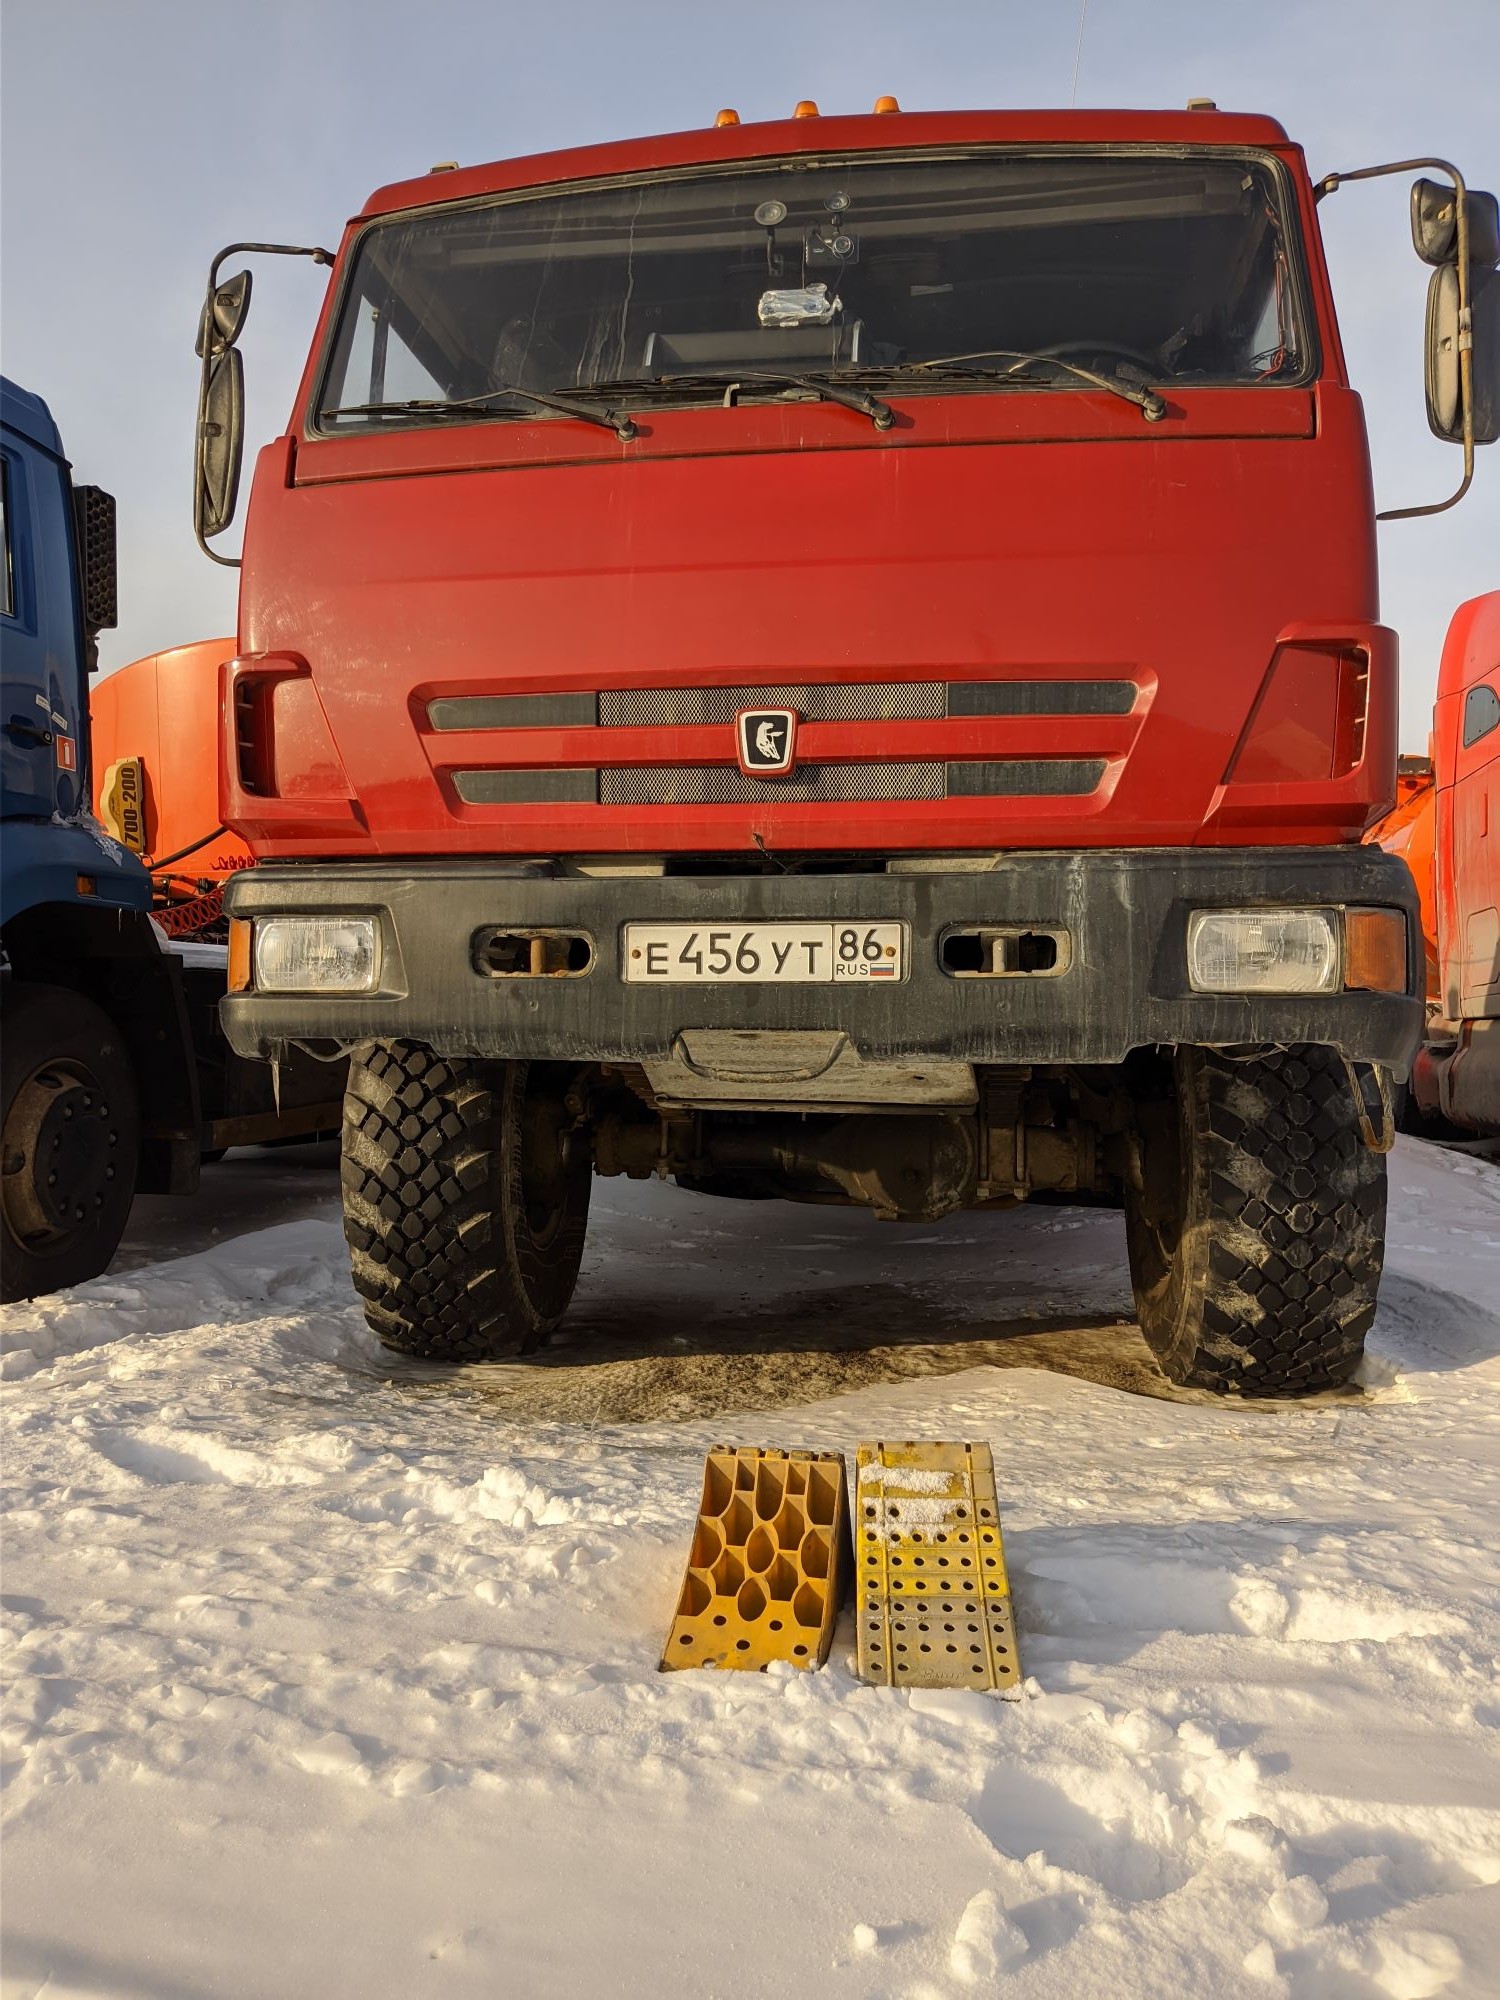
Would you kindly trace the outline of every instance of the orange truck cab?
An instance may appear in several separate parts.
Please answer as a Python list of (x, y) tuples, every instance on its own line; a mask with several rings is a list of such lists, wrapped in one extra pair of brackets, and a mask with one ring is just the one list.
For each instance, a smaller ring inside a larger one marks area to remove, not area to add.
[(1500, 590), (1462, 604), (1450, 625), (1441, 659), (1426, 784), (1375, 830), (1384, 849), (1405, 859), (1418, 885), (1429, 947), (1428, 1021), (1425, 1039), (1412, 1067), (1411, 1096), (1420, 1114), (1485, 1134), (1500, 1133)]
[[(1216, 113), (903, 113), (744, 124), (434, 173), (376, 191), (332, 251), (300, 250), (333, 271), (290, 422), (259, 454), (246, 518), (236, 656), (224, 667), (220, 815), (258, 859), (229, 885), (238, 972), (222, 1016), (235, 1048), (273, 1061), (294, 1045), (353, 1051), (344, 1140), (345, 1233), (371, 1324), (395, 1347), (460, 1360), (522, 1349), (558, 1324), (577, 1277), (593, 1172), (665, 1176), (701, 1194), (852, 1203), (912, 1221), (1034, 1197), (1123, 1203), (1140, 1322), (1173, 1380), (1276, 1394), (1345, 1380), (1357, 1362), (1380, 1273), (1390, 1082), (1405, 1076), (1422, 1027), (1422, 947), (1408, 871), (1360, 838), (1394, 793), (1397, 643), (1379, 620), (1368, 450), (1333, 311), (1313, 181), (1274, 120)], [(1434, 273), (1428, 414), (1471, 457), (1496, 429), (1495, 201), (1454, 181), (1416, 183), (1413, 237)], [(196, 529), (207, 553), (234, 516), (248, 273), (224, 279), (216, 259), (203, 314)]]

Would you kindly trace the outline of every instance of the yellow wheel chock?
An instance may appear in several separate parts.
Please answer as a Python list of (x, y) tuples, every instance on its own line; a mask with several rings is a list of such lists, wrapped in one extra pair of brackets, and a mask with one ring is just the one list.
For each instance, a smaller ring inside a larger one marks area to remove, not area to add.
[(868, 1681), (894, 1686), (1008, 1688), (1019, 1684), (1021, 1676), (1004, 1555), (991, 1451), (987, 1445), (909, 1442), (860, 1445), (857, 1456), (854, 1528), (859, 1673)]
[(661, 1662), (663, 1670), (699, 1666), (759, 1670), (776, 1660), (811, 1669), (827, 1660), (848, 1569), (848, 1500), (843, 1455), (725, 1447), (707, 1454), (701, 1505), (677, 1609)]

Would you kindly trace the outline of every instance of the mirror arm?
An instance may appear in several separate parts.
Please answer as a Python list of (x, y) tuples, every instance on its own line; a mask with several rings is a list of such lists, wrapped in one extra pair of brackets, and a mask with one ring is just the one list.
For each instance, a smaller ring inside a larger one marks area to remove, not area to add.
[(1444, 173), (1454, 182), (1457, 231), (1457, 278), (1459, 293), (1459, 370), (1462, 419), (1463, 476), (1455, 492), (1443, 502), (1378, 512), (1377, 521), (1393, 521), (1441, 513), (1456, 505), (1468, 492), (1474, 474), (1474, 425), (1472, 323), (1468, 258), (1469, 248), (1469, 225), (1466, 182), (1454, 164), (1439, 158), (1420, 158), (1324, 176), (1314, 187), (1314, 198), (1317, 203), (1346, 183), (1428, 168)]
[(332, 265), (335, 254), (324, 248), (315, 246), (298, 246), (260, 242), (237, 242), (224, 247), (214, 258), (210, 269), (208, 289), (210, 297), (216, 288), (220, 269), (228, 258), (242, 254), (272, 254), (309, 257), (317, 264)]
[[(221, 268), (228, 258), (243, 254), (271, 254), (310, 257), (315, 264), (333, 266), (334, 253), (320, 246), (303, 246), (258, 242), (238, 242), (226, 246), (214, 257), (210, 269), (206, 295), (207, 324), (212, 325), (212, 307)], [(210, 368), (215, 355), (212, 339), (205, 338), (200, 387), (199, 416), (199, 434), (194, 452), (201, 454), (204, 413)], [(203, 554), (220, 566), (239, 568), (242, 559), (224, 557), (210, 547), (202, 529), (195, 496), (194, 519), (195, 538)], [(201, 462), (195, 456), (195, 477), (197, 464)]]

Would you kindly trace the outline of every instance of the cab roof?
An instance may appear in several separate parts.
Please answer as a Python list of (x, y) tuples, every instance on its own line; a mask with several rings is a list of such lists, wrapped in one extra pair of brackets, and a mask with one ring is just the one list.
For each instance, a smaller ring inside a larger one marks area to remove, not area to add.
[(559, 183), (796, 155), (814, 158), (865, 151), (909, 151), (973, 145), (1064, 147), (1108, 145), (1280, 149), (1290, 145), (1283, 126), (1269, 117), (1209, 110), (1145, 111), (1046, 111), (899, 112), (853, 116), (804, 116), (760, 123), (738, 123), (673, 134), (604, 143), (426, 174), (385, 186), (371, 195), (357, 221), (402, 210)]
[(21, 388), (10, 379), (0, 375), (0, 420), (7, 427), (39, 448), (61, 459), (63, 450), (60, 434), (45, 402), (38, 396)]

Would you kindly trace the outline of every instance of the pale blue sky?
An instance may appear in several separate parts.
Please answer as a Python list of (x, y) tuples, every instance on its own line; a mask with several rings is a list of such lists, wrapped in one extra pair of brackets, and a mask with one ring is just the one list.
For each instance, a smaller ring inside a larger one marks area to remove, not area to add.
[[(243, 6), (172, 0), (6, 0), (0, 23), (0, 363), (53, 405), (80, 477), (106, 485), (120, 500), (122, 625), (103, 647), (106, 665), (234, 626), (234, 577), (197, 553), (187, 518), (196, 372), (191, 346), (209, 257), (236, 237), (331, 243), (372, 187), (453, 157), (465, 162), (705, 124), (727, 103), (748, 119), (784, 114), (804, 95), (828, 112), (864, 110), (885, 90), (911, 109), (1067, 105), (1080, 20), (1077, 0), (768, 8), (709, 0), (557, 0), (524, 6), (464, 0), (259, 0)], [(1418, 154), (1446, 154), (1480, 187), (1500, 183), (1493, 77), (1500, 48), (1500, 0), (1457, 0), (1423, 11), (1402, 0), (1088, 0), (1076, 101), (1082, 106), (1173, 107), (1196, 95), (1281, 118), (1319, 173)], [(1322, 211), (1350, 367), (1366, 401), (1381, 506), (1439, 499), (1457, 483), (1460, 455), (1427, 433), (1419, 362), (1426, 273), (1410, 251), (1403, 180), (1343, 189)], [(1424, 748), (1436, 659), (1449, 614), (1463, 598), (1500, 584), (1500, 444), (1482, 456), (1471, 496), (1451, 514), (1381, 528), (1383, 614), (1403, 638), (1403, 745)], [(324, 280), (308, 266), (264, 264), (245, 343), (252, 447), (283, 427)]]

